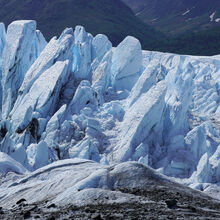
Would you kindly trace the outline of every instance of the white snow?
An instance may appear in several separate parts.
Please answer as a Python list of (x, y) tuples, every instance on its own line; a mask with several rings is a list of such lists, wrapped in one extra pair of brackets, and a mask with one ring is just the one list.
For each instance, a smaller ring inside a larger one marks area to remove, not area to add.
[(190, 11), (188, 8), (182, 15), (184, 16), (185, 15), (189, 13)]
[(210, 22), (213, 22), (214, 20), (214, 19), (216, 12), (213, 12), (210, 16)]
[(152, 22), (159, 20), (157, 19), (159, 18), (155, 18), (150, 21)]
[(137, 16), (141, 14), (143, 12), (144, 12), (145, 9), (144, 9), (140, 11), (135, 14), (135, 16)]

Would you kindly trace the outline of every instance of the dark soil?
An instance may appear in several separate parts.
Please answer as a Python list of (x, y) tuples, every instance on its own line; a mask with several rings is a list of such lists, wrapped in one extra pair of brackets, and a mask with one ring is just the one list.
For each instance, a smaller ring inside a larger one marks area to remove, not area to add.
[(209, 220), (214, 219), (220, 219), (220, 202), (209, 197), (199, 192), (183, 186), (181, 188), (178, 186), (171, 186), (151, 185), (146, 190), (134, 189), (118, 189), (122, 192), (140, 196), (142, 201), (146, 201), (145, 205), (141, 202), (117, 204), (119, 203), (108, 204), (90, 205), (79, 207), (71, 205), (64, 207), (59, 207), (55, 204), (50, 204), (46, 202), (43, 202), (39, 204), (28, 204), (21, 198), (20, 202), (14, 205), (13, 209), (7, 210), (0, 209), (0, 219), (46, 219), (50, 220), (57, 219), (92, 219), (96, 220), (109, 219), (117, 219), (121, 220), (138, 219), (176, 219), (205, 219)]

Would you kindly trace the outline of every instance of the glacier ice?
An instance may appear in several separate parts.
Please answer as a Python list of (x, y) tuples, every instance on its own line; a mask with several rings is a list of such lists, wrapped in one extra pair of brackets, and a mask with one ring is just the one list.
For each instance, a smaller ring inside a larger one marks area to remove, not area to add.
[(75, 60), (73, 64), (72, 69), (74, 73), (75, 78), (80, 80), (81, 79), (86, 79), (90, 78), (92, 58), (92, 46), (93, 36), (85, 31), (85, 28), (81, 26), (76, 26), (74, 33), (74, 41), (75, 39), (74, 51), (73, 55)]
[[(152, 87), (148, 92), (142, 94), (138, 100), (129, 108), (129, 111), (125, 112), (123, 122), (119, 125), (121, 132), (117, 136), (118, 142), (118, 146), (115, 146), (111, 156), (114, 161), (126, 161), (133, 157), (131, 156), (135, 150), (140, 144), (145, 143), (151, 142), (151, 136), (157, 134), (157, 140), (152, 140), (152, 145), (160, 143), (160, 134), (159, 134), (161, 126), (161, 120), (163, 113), (165, 105), (164, 98), (166, 91), (166, 86), (164, 81), (160, 81), (157, 85)], [(143, 149), (143, 156), (145, 150), (148, 151), (148, 149)], [(149, 140), (145, 140), (147, 136)]]
[(6, 34), (5, 25), (2, 23), (0, 23), (0, 59), (1, 57), (5, 43), (6, 39)]
[(24, 167), (18, 162), (12, 158), (8, 155), (4, 153), (0, 152), (0, 176), (2, 176), (10, 172), (13, 172), (19, 174), (23, 174), (28, 173), (28, 172), (25, 167)]
[[(52, 38), (48, 44), (45, 47), (40, 55), (37, 59), (29, 69), (25, 75), (25, 77), (19, 89), (19, 96), (15, 104), (15, 106), (19, 103), (22, 98), (28, 93), (30, 89), (33, 84), (41, 75), (44, 72), (54, 64), (58, 61), (62, 61), (69, 60), (69, 63), (68, 72), (70, 72), (72, 62), (73, 58), (72, 59), (73, 49), (73, 36), (72, 29), (66, 29), (62, 34), (59, 39), (56, 39), (56, 37)], [(73, 79), (71, 78), (68, 80), (73, 83)], [(71, 90), (71, 86), (70, 88), (68, 88), (68, 84), (66, 88)]]
[(7, 31), (6, 40), (2, 56), (2, 114), (2, 118), (6, 118), (13, 107), (18, 95), (18, 90), (20, 87), (27, 71), (36, 58), (32, 52), (32, 44), (37, 43), (35, 42), (36, 38), (36, 21), (15, 21), (8, 26)]
[[(95, 36), (92, 41), (92, 61), (93, 59), (95, 63), (99, 63), (107, 52), (112, 48), (112, 44), (111, 43), (108, 39), (107, 36), (106, 36), (102, 34), (99, 34)], [(94, 65), (96, 64), (91, 64)], [(95, 60), (96, 59), (98, 60)]]
[[(0, 79), (2, 79), (2, 54), (5, 44), (6, 38), (6, 34), (5, 25), (2, 23), (0, 23)], [(2, 102), (2, 86), (0, 82), (0, 105), (1, 109), (0, 111), (2, 111), (2, 106), (1, 108)], [(1, 112), (0, 114), (0, 119), (1, 117)]]
[[(41, 32), (37, 30), (35, 21), (16, 21), (9, 25), (6, 34), (4, 25), (0, 23), (0, 55), (1, 91), (2, 96), (1, 107), (2, 113), (0, 127), (0, 150), (6, 159), (2, 159), (7, 166), (0, 165), (2, 172), (10, 171), (23, 174), (28, 170), (36, 173), (56, 164), (68, 163), (69, 160), (92, 160), (98, 163), (86, 162), (96, 166), (101, 166), (100, 170), (88, 176), (89, 187), (96, 187), (97, 182), (105, 176), (107, 172), (105, 166), (128, 161), (135, 161), (149, 166), (166, 175), (171, 176), (177, 180), (198, 189), (212, 189), (212, 184), (220, 185), (220, 60), (219, 56), (203, 57), (146, 51), (142, 50), (139, 41), (133, 37), (127, 36), (115, 49), (105, 35), (100, 34), (94, 37), (80, 26), (65, 29), (59, 38), (54, 37), (47, 44)], [(55, 189), (63, 193), (56, 200), (63, 201), (65, 193), (60, 189)], [(82, 181), (77, 187), (86, 187), (87, 181)], [(102, 194), (102, 191), (96, 192), (88, 191), (91, 195)], [(85, 194), (79, 192), (78, 196)]]
[(40, 114), (36, 116), (40, 118), (45, 118), (50, 115), (54, 114), (56, 109), (56, 105), (59, 100), (59, 94), (62, 87), (68, 80), (67, 67), (68, 69), (68, 61), (57, 61), (56, 63), (44, 72), (42, 74), (33, 84), (29, 91), (24, 97), (20, 103), (12, 110), (11, 115), (11, 120), (13, 121), (14, 129), (24, 130), (29, 124), (33, 117), (33, 111)]
[(42, 141), (38, 144), (32, 144), (27, 147), (27, 156), (28, 164), (35, 170), (48, 164), (48, 147), (46, 142)]
[[(157, 173), (152, 169), (136, 162), (128, 162), (116, 165), (104, 165), (83, 159), (76, 158), (74, 159), (69, 159), (57, 161), (52, 164), (43, 167), (31, 173), (25, 172), (14, 181), (8, 181), (0, 186), (0, 196), (1, 198), (0, 205), (4, 207), (12, 207), (21, 197), (26, 199), (28, 203), (36, 203), (48, 199), (53, 203), (64, 205), (70, 204), (79, 205), (93, 204), (97, 203), (96, 199), (97, 197), (105, 199), (107, 194), (110, 198), (106, 200), (107, 203), (124, 202), (130, 202), (135, 201), (135, 196), (125, 194), (116, 190), (125, 187), (130, 190), (135, 187), (140, 188), (144, 188), (148, 185), (152, 184), (153, 181), (159, 181), (166, 184), (171, 182), (169, 179), (162, 175)], [(7, 162), (10, 158), (2, 159)], [(1, 154), (0, 156), (0, 164), (1, 162)]]
[(140, 75), (140, 73), (142, 65), (142, 54), (140, 42), (135, 38), (130, 36), (127, 36), (113, 51), (112, 63), (111, 72), (112, 84), (116, 91), (117, 90), (121, 90), (125, 89), (130, 90), (134, 85)]

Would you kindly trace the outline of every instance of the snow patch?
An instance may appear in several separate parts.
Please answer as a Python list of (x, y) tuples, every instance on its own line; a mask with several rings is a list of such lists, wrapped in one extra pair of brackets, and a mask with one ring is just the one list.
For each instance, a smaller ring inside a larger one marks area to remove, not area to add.
[(187, 14), (192, 10), (187, 9), (182, 15), (183, 15), (183, 16)]
[(210, 16), (210, 22), (213, 22), (214, 20), (214, 19), (216, 12), (213, 12)]

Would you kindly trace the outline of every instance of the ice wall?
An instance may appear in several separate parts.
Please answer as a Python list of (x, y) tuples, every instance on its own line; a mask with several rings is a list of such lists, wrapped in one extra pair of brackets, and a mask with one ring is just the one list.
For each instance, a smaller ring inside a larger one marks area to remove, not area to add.
[(65, 29), (59, 38), (53, 37), (48, 44), (40, 32), (36, 30), (36, 23), (32, 21), (17, 21), (9, 25), (5, 38), (4, 26), (0, 25), (1, 35), (0, 48), (4, 47), (2, 58), (2, 118), (0, 126), (1, 141), (0, 150), (9, 155), (29, 170), (32, 171), (58, 160), (73, 158), (89, 159), (104, 164), (112, 164), (132, 160), (146, 164), (167, 175), (175, 177), (194, 187), (202, 189), (207, 184), (220, 183), (220, 122), (219, 118), (220, 114), (219, 106), (220, 98), (220, 60), (218, 56), (210, 57), (199, 57), (147, 51), (142, 51), (138, 40), (130, 36), (124, 39), (116, 48), (112, 48), (111, 43), (106, 36), (100, 34), (94, 37), (81, 26), (77, 26), (74, 31), (70, 28)]

